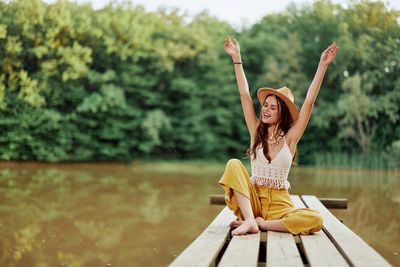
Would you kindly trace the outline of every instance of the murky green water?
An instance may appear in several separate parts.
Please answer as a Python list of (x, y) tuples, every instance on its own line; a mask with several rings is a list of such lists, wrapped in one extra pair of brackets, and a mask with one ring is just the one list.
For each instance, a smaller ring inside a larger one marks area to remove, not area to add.
[[(108, 164), (32, 164), (0, 163), (0, 266), (165, 266), (201, 233), (223, 206), (209, 206), (209, 195), (222, 193), (217, 182), (224, 169), (224, 165), (195, 163), (175, 163), (151, 164), (135, 163), (130, 165)], [(395, 266), (400, 266), (400, 172), (360, 171), (307, 168), (293, 168), (289, 179), (292, 185), (291, 194), (314, 194), (321, 197), (348, 197), (350, 208), (333, 212), (346, 224), (377, 250)]]

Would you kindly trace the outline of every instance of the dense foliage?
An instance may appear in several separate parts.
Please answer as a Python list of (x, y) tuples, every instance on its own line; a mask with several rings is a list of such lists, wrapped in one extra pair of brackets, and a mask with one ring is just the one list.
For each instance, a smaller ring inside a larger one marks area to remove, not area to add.
[(100, 10), (93, 10), (91, 6), (61, 1), (49, 5), (37, 0), (0, 1), (0, 57), (2, 69), (0, 76), (0, 158), (7, 160), (75, 161), (128, 160), (139, 158), (182, 158), (225, 159), (233, 156), (241, 157), (248, 146), (249, 138), (245, 126), (231, 61), (222, 49), (225, 35), (235, 36), (240, 41), (245, 68), (257, 110), (259, 106), (255, 96), (257, 88), (263, 86), (280, 87), (286, 85), (292, 89), (300, 106), (316, 69), (320, 54), (332, 41), (336, 41), (341, 51), (328, 70), (309, 125), (299, 147), (299, 163), (315, 164), (316, 160), (330, 153), (383, 156), (386, 163), (393, 166), (400, 160), (400, 51), (400, 36), (399, 11), (391, 10), (381, 3), (371, 2), (353, 3), (347, 8), (323, 0), (310, 6), (291, 6), (285, 12), (266, 16), (258, 23), (237, 33), (229, 24), (203, 13), (190, 20), (175, 10), (145, 11), (142, 7), (128, 4), (111, 4)]

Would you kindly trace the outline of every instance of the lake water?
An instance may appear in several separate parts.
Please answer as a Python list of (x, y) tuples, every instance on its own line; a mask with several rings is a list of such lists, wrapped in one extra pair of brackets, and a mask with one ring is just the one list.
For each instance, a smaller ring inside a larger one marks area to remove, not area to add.
[[(1, 162), (0, 167), (0, 266), (165, 266), (200, 234), (223, 207), (209, 205), (209, 195), (223, 193), (217, 183), (225, 168), (224, 164), (188, 163), (171, 162), (154, 164), (137, 162), (128, 165), (118, 164), (58, 164), (12, 163)], [(322, 197), (348, 198), (348, 210), (335, 210), (333, 213), (395, 266), (400, 266), (400, 173), (393, 171), (381, 171), (308, 168), (294, 167), (289, 177), (292, 187), (290, 194), (312, 194)]]

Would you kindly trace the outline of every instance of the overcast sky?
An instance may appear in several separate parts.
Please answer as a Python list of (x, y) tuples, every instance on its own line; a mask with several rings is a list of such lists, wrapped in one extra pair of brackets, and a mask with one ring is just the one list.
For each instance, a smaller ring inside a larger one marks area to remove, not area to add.
[[(160, 7), (164, 7), (171, 8), (175, 7), (191, 16), (208, 9), (209, 14), (213, 15), (222, 20), (228, 21), (233, 26), (238, 27), (244, 24), (249, 25), (254, 23), (261, 19), (264, 15), (285, 10), (285, 9), (289, 3), (294, 2), (299, 5), (306, 3), (310, 3), (315, 2), (312, 0), (131, 0), (132, 3), (144, 6), (147, 11), (155, 11)], [(90, 2), (95, 9), (101, 8), (111, 1), (109, 0), (76, 0), (73, 2), (84, 3)], [(386, 0), (382, 2), (385, 2), (389, 8), (394, 8), (400, 11), (400, 0)], [(347, 0), (332, 0), (332, 2), (337, 3), (346, 4)], [(55, 0), (44, 0), (48, 3), (55, 2)], [(117, 2), (122, 2), (121, 0), (117, 0)]]

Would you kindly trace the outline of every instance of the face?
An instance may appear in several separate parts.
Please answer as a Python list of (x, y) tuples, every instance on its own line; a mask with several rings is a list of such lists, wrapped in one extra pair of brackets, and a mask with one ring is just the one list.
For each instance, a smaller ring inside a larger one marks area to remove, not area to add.
[(275, 96), (271, 95), (266, 98), (266, 99), (262, 107), (262, 122), (271, 125), (275, 125), (278, 123), (279, 119), (279, 111), (278, 102)]

